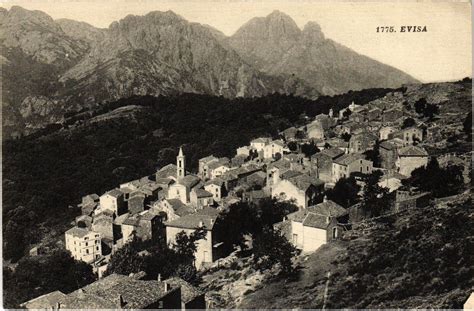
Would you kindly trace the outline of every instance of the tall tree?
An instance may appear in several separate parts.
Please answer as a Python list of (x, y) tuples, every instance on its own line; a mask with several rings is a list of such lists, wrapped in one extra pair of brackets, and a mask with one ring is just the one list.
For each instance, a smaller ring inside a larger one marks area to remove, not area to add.
[(351, 206), (358, 202), (359, 198), (358, 194), (360, 190), (360, 186), (356, 182), (356, 181), (353, 175), (348, 178), (342, 178), (338, 180), (333, 188), (326, 191), (327, 198), (346, 208)]
[(280, 275), (287, 276), (295, 272), (295, 269), (292, 263), (292, 258), (299, 253), (297, 249), (282, 235), (280, 231), (266, 228), (254, 239), (252, 252), (254, 256), (253, 259), (255, 266), (258, 270), (263, 271), (272, 268), (277, 262), (280, 266)]

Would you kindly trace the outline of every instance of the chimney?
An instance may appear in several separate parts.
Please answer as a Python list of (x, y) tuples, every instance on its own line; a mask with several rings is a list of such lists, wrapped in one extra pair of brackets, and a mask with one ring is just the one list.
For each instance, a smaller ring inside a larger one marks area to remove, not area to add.
[(157, 281), (161, 282), (161, 275), (159, 272), (157, 279)]
[(204, 223), (203, 225), (203, 221), (199, 221), (199, 226), (200, 228), (203, 227)]
[(327, 216), (326, 219), (326, 223), (329, 224), (330, 222), (330, 216)]
[(327, 202), (327, 196), (325, 195), (323, 199), (323, 202)]
[(121, 294), (119, 294), (117, 298), (116, 304), (117, 303), (116, 307), (120, 309), (124, 307), (125, 305), (124, 299), (123, 298)]
[(166, 282), (164, 282), (164, 291), (165, 293), (169, 291), (170, 287), (169, 289), (169, 284)]
[(55, 310), (60, 310), (60, 302), (57, 302), (56, 305)]
[(213, 225), (214, 223), (214, 219), (210, 219), (210, 224)]

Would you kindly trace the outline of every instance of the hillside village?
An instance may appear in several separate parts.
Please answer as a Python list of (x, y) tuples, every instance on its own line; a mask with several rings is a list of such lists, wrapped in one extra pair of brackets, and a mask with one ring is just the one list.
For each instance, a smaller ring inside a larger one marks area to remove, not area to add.
[[(94, 283), (68, 294), (57, 291), (23, 303), (24, 308), (101, 308), (114, 306), (121, 308), (207, 308), (212, 306), (202, 290), (177, 277), (164, 280), (145, 280), (144, 274), (122, 275), (105, 273), (112, 256), (135, 237), (145, 241), (164, 236), (169, 247), (173, 247), (179, 234), (184, 231), (188, 235), (197, 230), (205, 230), (204, 238), (197, 242), (194, 266), (201, 271), (214, 267), (228, 254), (225, 250), (225, 240), (213, 230), (222, 212), (238, 202), (257, 203), (268, 198), (292, 203), (297, 209), (273, 225), (289, 242), (304, 254), (312, 253), (326, 244), (337, 240), (350, 231), (353, 225), (370, 216), (361, 207), (359, 202), (346, 207), (331, 200), (328, 194), (339, 182), (354, 177), (361, 193), (366, 185), (366, 176), (379, 174), (378, 186), (385, 189), (394, 201), (384, 208), (383, 213), (394, 213), (428, 205), (432, 197), (432, 193), (403, 185), (403, 181), (409, 178), (414, 170), (428, 165), (430, 159), (436, 158), (442, 167), (454, 164), (462, 166), (464, 182), (469, 182), (470, 153), (440, 153), (436, 151), (447, 147), (449, 135), (461, 132), (464, 115), (453, 112), (441, 112), (458, 121), (446, 126), (420, 116), (420, 111), (437, 103), (433, 100), (407, 103), (401, 93), (393, 92), (366, 105), (354, 103), (342, 110), (318, 115), (300, 127), (291, 127), (281, 131), (279, 137), (257, 137), (244, 146), (237, 148), (232, 158), (209, 155), (199, 160), (198, 171), (190, 172), (187, 167), (185, 146), (177, 151), (176, 161), (160, 168), (152, 175), (124, 183), (102, 194), (90, 194), (83, 197), (79, 207), (83, 213), (75, 219), (75, 225), (64, 233), (65, 247), (75, 259), (91, 265), (98, 278)], [(35, 247), (29, 253), (33, 256), (42, 251)]]

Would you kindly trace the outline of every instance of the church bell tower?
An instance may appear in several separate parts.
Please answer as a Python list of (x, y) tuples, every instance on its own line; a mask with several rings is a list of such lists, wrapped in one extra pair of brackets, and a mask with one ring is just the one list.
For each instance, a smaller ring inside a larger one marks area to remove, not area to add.
[(177, 178), (179, 179), (184, 177), (185, 175), (185, 157), (182, 150), (182, 147), (180, 147), (179, 152), (177, 158)]

